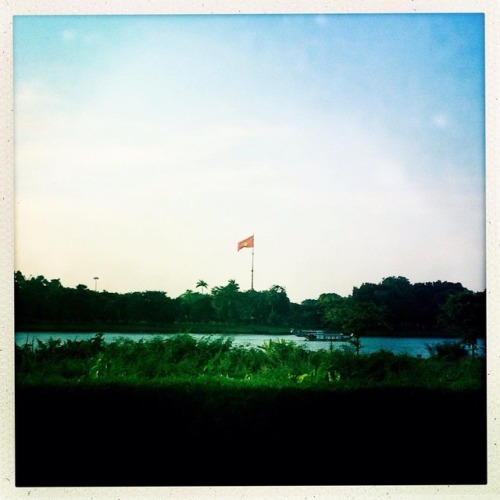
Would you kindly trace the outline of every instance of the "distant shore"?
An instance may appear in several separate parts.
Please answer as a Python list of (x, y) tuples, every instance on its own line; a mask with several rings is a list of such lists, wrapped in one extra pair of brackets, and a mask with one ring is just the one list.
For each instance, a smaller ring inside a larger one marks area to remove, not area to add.
[(185, 333), (226, 334), (251, 334), (274, 335), (283, 335), (291, 333), (291, 328), (285, 327), (273, 327), (266, 325), (262, 326), (258, 325), (232, 325), (212, 323), (176, 323), (172, 324), (154, 323), (82, 323), (76, 322), (54, 323), (48, 322), (46, 323), (29, 323), (16, 325), (15, 332), (21, 332), (25, 331), (32, 332), (81, 333), (97, 332), (130, 333), (172, 334)]
[[(21, 323), (15, 327), (15, 332), (42, 332), (73, 333), (100, 333), (175, 334), (183, 333), (206, 334), (222, 334), (233, 335), (244, 334), (267, 335), (294, 335), (293, 331), (300, 331), (300, 328), (296, 328), (280, 326), (258, 325), (244, 325), (213, 323), (174, 323), (170, 324), (145, 322), (139, 323), (102, 323), (62, 322), (58, 323), (52, 322)], [(390, 337), (424, 337), (455, 338), (443, 330), (418, 330), (408, 329), (401, 331), (376, 331), (368, 333), (363, 336)]]

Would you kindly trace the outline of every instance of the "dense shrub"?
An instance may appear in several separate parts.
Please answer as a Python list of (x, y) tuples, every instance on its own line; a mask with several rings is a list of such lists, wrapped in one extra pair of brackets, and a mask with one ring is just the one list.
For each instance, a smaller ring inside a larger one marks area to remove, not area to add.
[(453, 361), (466, 358), (468, 355), (467, 349), (463, 343), (457, 342), (444, 342), (433, 345), (426, 344), (426, 348), (431, 356), (439, 359)]
[(310, 351), (305, 347), (283, 340), (265, 342), (258, 348), (233, 345), (232, 338), (198, 338), (185, 334), (164, 338), (157, 336), (147, 340), (120, 339), (106, 345), (100, 335), (88, 340), (63, 342), (59, 340), (39, 341), (37, 346), (29, 344), (16, 348), (16, 373), (18, 383), (41, 382), (48, 380), (87, 382), (114, 382), (159, 384), (174, 380), (211, 382), (221, 380), (233, 384), (282, 387), (289, 386), (332, 388), (346, 388), (387, 386), (475, 388), (484, 384), (484, 358), (469, 356), (455, 345), (439, 345), (435, 347), (430, 358), (425, 359), (383, 351), (367, 355), (357, 355), (347, 350), (332, 350)]

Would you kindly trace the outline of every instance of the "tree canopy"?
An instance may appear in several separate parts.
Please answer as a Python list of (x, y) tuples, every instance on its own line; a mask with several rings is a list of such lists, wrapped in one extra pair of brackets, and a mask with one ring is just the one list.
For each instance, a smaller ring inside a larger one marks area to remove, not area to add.
[(235, 280), (231, 279), (224, 285), (215, 286), (208, 292), (208, 283), (199, 279), (195, 287), (203, 291), (188, 290), (174, 299), (161, 291), (147, 291), (124, 293), (91, 290), (81, 283), (74, 288), (64, 287), (59, 279), (47, 279), (43, 276), (27, 277), (18, 270), (15, 274), (15, 313), (16, 329), (34, 328), (50, 323), (53, 328), (77, 322), (100, 326), (105, 329), (107, 325), (151, 325), (157, 327), (182, 324), (249, 325), (302, 329), (324, 329), (362, 336), (371, 335), (395, 335), (406, 334), (431, 335), (436, 332), (471, 339), (486, 335), (486, 292), (470, 292), (460, 284), (441, 281), (411, 284), (406, 277), (386, 277), (379, 284), (365, 283), (353, 288), (351, 296), (343, 297), (333, 292), (321, 294), (317, 299), (307, 299), (298, 304), (290, 301), (285, 287), (276, 284), (263, 291), (249, 290), (243, 291)]

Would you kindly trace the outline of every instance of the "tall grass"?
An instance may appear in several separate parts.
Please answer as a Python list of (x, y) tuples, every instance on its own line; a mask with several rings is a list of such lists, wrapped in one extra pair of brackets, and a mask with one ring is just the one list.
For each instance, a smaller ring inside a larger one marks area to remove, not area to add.
[(18, 384), (71, 383), (100, 385), (121, 383), (138, 385), (209, 384), (254, 387), (291, 387), (333, 389), (348, 389), (376, 387), (414, 387), (452, 389), (472, 389), (484, 387), (485, 358), (467, 356), (448, 358), (437, 353), (425, 359), (382, 351), (367, 355), (356, 355), (348, 350), (343, 351), (333, 350), (310, 351), (305, 347), (286, 340), (266, 341), (258, 348), (234, 345), (232, 338), (193, 337), (184, 333), (170, 338), (155, 337), (145, 340), (119, 339), (107, 345), (100, 334), (89, 340), (73, 341), (50, 340), (46, 342), (39, 341), (36, 346), (29, 344), (16, 348), (16, 379)]

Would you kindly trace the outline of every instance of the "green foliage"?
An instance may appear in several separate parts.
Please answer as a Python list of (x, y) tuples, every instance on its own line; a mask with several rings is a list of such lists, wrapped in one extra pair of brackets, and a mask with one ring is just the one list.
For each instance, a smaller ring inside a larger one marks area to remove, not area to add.
[(433, 345), (426, 344), (426, 348), (430, 355), (435, 358), (443, 360), (454, 361), (466, 358), (468, 354), (466, 347), (462, 343), (458, 342), (444, 342)]
[(16, 380), (21, 384), (51, 381), (85, 383), (169, 384), (175, 381), (188, 384), (198, 383), (220, 383), (259, 387), (294, 387), (332, 389), (374, 387), (474, 388), (483, 385), (484, 358), (468, 356), (444, 356), (442, 347), (438, 347), (431, 358), (423, 359), (381, 351), (370, 355), (356, 355), (348, 350), (312, 351), (285, 340), (268, 340), (258, 348), (234, 345), (231, 337), (197, 338), (183, 333), (166, 338), (157, 336), (147, 340), (120, 339), (106, 345), (99, 334), (90, 340), (65, 342), (51, 339), (36, 346), (29, 344), (16, 348)]
[(26, 278), (18, 270), (15, 274), (15, 313), (16, 329), (37, 330), (50, 325), (51, 331), (76, 331), (74, 326), (79, 326), (81, 331), (97, 330), (118, 331), (187, 331), (173, 326), (181, 324), (209, 325), (207, 332), (218, 326), (222, 332), (229, 326), (235, 329), (239, 327), (280, 328), (326, 329), (354, 334), (360, 350), (359, 337), (374, 334), (382, 335), (408, 332), (424, 335), (443, 328), (451, 335), (460, 335), (471, 350), (475, 349), (475, 339), (485, 333), (485, 293), (468, 292), (460, 283), (437, 282), (412, 284), (404, 277), (387, 277), (377, 284), (365, 283), (353, 289), (352, 295), (344, 297), (334, 293), (324, 293), (317, 299), (308, 299), (299, 304), (291, 303), (283, 286), (275, 285), (264, 291), (249, 290), (243, 291), (235, 280), (229, 280), (225, 286), (215, 286), (207, 294), (208, 284), (203, 280), (198, 280), (195, 287), (202, 292), (187, 291), (175, 299), (160, 291), (149, 291), (121, 294), (89, 290), (85, 285), (69, 288), (63, 287), (59, 279), (47, 280), (42, 276)]
[(440, 323), (449, 331), (460, 338), (461, 343), (469, 349), (475, 355), (477, 351), (477, 338), (486, 336), (486, 292), (480, 292), (476, 293), (468, 291), (462, 291), (448, 297), (442, 308), (442, 313), (439, 318)]
[(52, 377), (66, 379), (81, 379), (86, 377), (91, 369), (95, 364), (98, 357), (102, 357), (105, 349), (103, 336), (99, 334), (88, 340), (77, 341), (68, 339), (64, 343), (59, 339), (49, 339), (46, 343), (38, 340), (36, 348), (33, 344), (26, 344), (22, 347), (16, 346), (15, 357), (16, 373), (20, 380)]
[(206, 291), (208, 288), (208, 283), (206, 281), (202, 280), (198, 280), (196, 286), (196, 288), (202, 288), (202, 290)]

